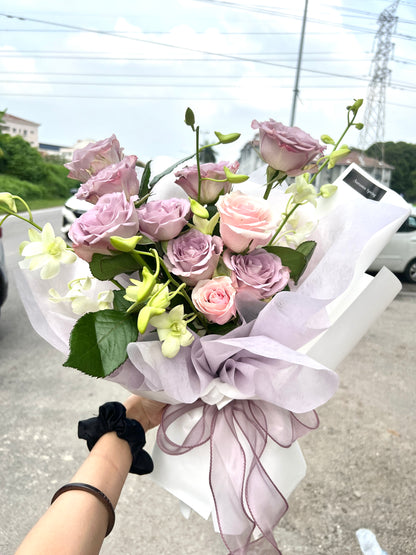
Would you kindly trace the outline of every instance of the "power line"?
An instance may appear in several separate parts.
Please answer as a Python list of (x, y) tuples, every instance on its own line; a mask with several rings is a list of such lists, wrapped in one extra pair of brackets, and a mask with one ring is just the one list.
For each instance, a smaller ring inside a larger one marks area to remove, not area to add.
[[(214, 96), (204, 97), (199, 97), (159, 96), (155, 97), (154, 95), (150, 96), (108, 96), (84, 95), (62, 94), (61, 95), (49, 94), (19, 93), (14, 94), (12, 93), (7, 94), (3, 93), (3, 97), (32, 97), (41, 98), (70, 99), (112, 100), (156, 101), (164, 100), (175, 101), (231, 101), (236, 102), (235, 98), (229, 96), (221, 97)], [(327, 104), (329, 99), (317, 98), (304, 98), (303, 101), (314, 102), (318, 102)], [(392, 105), (400, 107), (416, 109), (416, 105), (409, 105), (387, 102), (386, 104)], [(337, 97), (336, 102), (350, 102), (352, 98), (342, 99)], [(335, 100), (331, 97), (331, 101)]]
[[(101, 60), (110, 61), (145, 61), (152, 62), (158, 61), (157, 59), (141, 58), (130, 58), (124, 57), (120, 58), (80, 57), (58, 57), (60, 60), (67, 59)], [(319, 70), (303, 68), (303, 71), (322, 75), (335, 76), (347, 79), (350, 79), (368, 81), (368, 78), (364, 77), (341, 74)], [(238, 57), (232, 56), (228, 56), (232, 59), (237, 60), (242, 60), (277, 67), (289, 69), (295, 69), (295, 67), (290, 65), (277, 63), (269, 61)], [(37, 56), (35, 55), (31, 58), (56, 58), (57, 56), (52, 55), (44, 56)], [(203, 58), (199, 60), (192, 59), (191, 61), (202, 61), (207, 62), (211, 61)], [(164, 61), (171, 61), (173, 60), (168, 58)], [(16, 56), (10, 56), (13, 58), (19, 58)], [(190, 61), (189, 59), (185, 59), (184, 61)], [(220, 60), (210, 60), (217, 62)]]

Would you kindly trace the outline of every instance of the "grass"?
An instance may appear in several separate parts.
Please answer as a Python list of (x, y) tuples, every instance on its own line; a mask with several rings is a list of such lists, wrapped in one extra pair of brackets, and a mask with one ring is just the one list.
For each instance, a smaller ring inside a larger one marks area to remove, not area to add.
[[(31, 211), (36, 210), (55, 207), (59, 206), (63, 206), (67, 198), (63, 199), (64, 198), (56, 198), (54, 199), (37, 199), (28, 201)], [(23, 212), (26, 210), (20, 208), (22, 206), (20, 202), (19, 205), (19, 212)]]

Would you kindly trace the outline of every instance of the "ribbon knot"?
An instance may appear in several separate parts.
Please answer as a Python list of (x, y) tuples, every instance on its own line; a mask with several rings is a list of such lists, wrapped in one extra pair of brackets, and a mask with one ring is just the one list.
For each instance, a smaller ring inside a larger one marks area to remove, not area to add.
[[(255, 400), (233, 400), (221, 409), (199, 400), (192, 404), (184, 404), (169, 406), (165, 411), (158, 433), (157, 441), (161, 450), (170, 455), (181, 455), (209, 442), (210, 450), (209, 483), (215, 507), (215, 514), (221, 536), (231, 555), (241, 555), (257, 553), (280, 553), (272, 531), (288, 508), (287, 501), (269, 475), (261, 460), (268, 441), (272, 441), (283, 447), (290, 447), (294, 441), (309, 431), (318, 427), (319, 421), (314, 410), (300, 416), (267, 402)], [(168, 433), (170, 425), (177, 419), (193, 410), (199, 410), (202, 415), (180, 444), (170, 438)]]

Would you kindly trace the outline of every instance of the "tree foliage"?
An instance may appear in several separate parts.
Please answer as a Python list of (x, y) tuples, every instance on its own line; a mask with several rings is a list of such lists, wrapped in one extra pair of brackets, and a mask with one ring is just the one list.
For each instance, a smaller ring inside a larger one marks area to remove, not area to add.
[[(68, 171), (63, 165), (48, 162), (42, 156), (36, 148), (31, 147), (29, 143), (19, 136), (11, 136), (8, 134), (0, 134), (0, 173), (3, 177), (3, 182), (6, 177), (9, 178), (9, 182), (13, 182), (14, 186), (28, 191), (25, 197), (29, 200), (36, 198), (66, 198), (70, 195), (70, 191), (74, 186), (75, 182), (67, 177)], [(18, 186), (16, 180), (24, 182)], [(35, 185), (28, 188), (27, 183)]]
[[(384, 161), (396, 168), (392, 171), (391, 188), (404, 197), (409, 202), (416, 203), (416, 144), (401, 142), (384, 142)], [(380, 144), (375, 143), (365, 152), (370, 156), (377, 158), (380, 151)]]

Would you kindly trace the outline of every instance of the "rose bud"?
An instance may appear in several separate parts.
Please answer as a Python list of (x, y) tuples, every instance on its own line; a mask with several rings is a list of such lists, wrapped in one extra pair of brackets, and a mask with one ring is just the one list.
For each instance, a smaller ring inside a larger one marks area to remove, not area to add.
[(272, 233), (276, 226), (276, 216), (269, 207), (271, 205), (266, 200), (246, 195), (238, 191), (236, 191), (220, 197), (216, 205), (220, 214), (220, 234), (223, 240), (224, 244), (234, 252), (241, 252), (248, 248), (250, 251), (260, 246), (265, 246), (272, 237)]
[(233, 271), (231, 277), (234, 285), (238, 291), (248, 291), (253, 294), (256, 298), (261, 299), (269, 298), (286, 287), (290, 277), (290, 271), (288, 267), (282, 265), (281, 259), (276, 255), (268, 252), (263, 249), (257, 249), (246, 255), (233, 254), (228, 250), (224, 251), (223, 258), (224, 262), (227, 267)]
[(219, 237), (207, 235), (195, 229), (192, 229), (186, 233), (168, 242), (167, 249), (167, 253), (164, 259), (168, 270), (181, 278), (181, 280), (190, 285), (194, 285), (200, 280), (204, 280), (212, 276), (217, 266), (219, 258), (223, 248), (223, 242)]
[(73, 161), (63, 165), (71, 171), (67, 176), (85, 183), (91, 176), (95, 175), (106, 166), (117, 163), (123, 159), (123, 150), (120, 146), (119, 142), (114, 134), (111, 137), (95, 143), (90, 143), (83, 148), (75, 150), (73, 154)]
[(68, 233), (73, 245), (74, 250), (77, 255), (87, 261), (90, 262), (94, 253), (110, 254), (111, 245), (110, 240), (111, 236), (115, 236), (127, 238), (137, 235), (139, 227), (139, 219), (133, 200), (128, 201), (123, 193), (118, 192), (105, 195), (98, 200), (97, 204), (78, 218), (72, 225)]
[(232, 284), (231, 278), (227, 276), (220, 276), (209, 280), (203, 280), (198, 282), (192, 291), (192, 300), (197, 310), (201, 312), (209, 321), (223, 325), (236, 315), (236, 308), (235, 299), (236, 291)]
[(162, 241), (172, 239), (178, 235), (187, 222), (191, 213), (189, 199), (170, 198), (165, 200), (157, 200), (151, 201), (139, 207), (138, 211), (140, 226), (140, 232), (148, 237), (153, 241)]
[[(228, 181), (219, 181), (221, 182), (211, 181), (209, 178), (220, 180), (227, 179), (223, 169), (225, 165), (232, 173), (236, 173), (239, 167), (239, 163), (237, 161), (233, 163), (228, 162), (208, 163), (200, 165), (201, 181), (201, 196), (199, 200), (202, 204), (207, 204), (214, 203), (218, 198), (221, 192), (226, 193), (230, 192), (233, 184)], [(177, 178), (175, 183), (182, 187), (190, 198), (198, 199), (198, 174), (197, 165), (185, 167), (174, 173)]]
[(95, 175), (90, 178), (87, 182), (81, 185), (75, 196), (79, 199), (85, 200), (95, 205), (99, 198), (105, 194), (116, 192), (124, 192), (127, 199), (138, 194), (140, 185), (135, 169), (136, 165), (137, 157), (133, 155), (126, 157), (119, 162), (106, 167), (101, 170)]
[(326, 148), (308, 134), (297, 127), (288, 127), (270, 118), (269, 121), (259, 123), (257, 120), (253, 120), (251, 127), (259, 130), (260, 138), (260, 154), (263, 160), (270, 166), (275, 169), (285, 173), (290, 176), (296, 176), (303, 173), (303, 168), (315, 160), (315, 158), (321, 156)]

